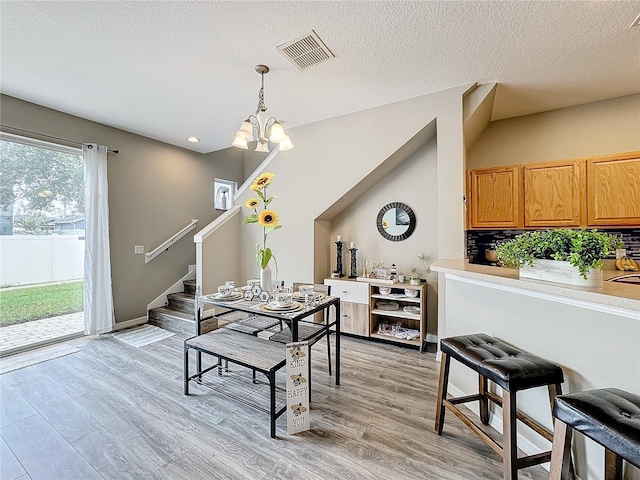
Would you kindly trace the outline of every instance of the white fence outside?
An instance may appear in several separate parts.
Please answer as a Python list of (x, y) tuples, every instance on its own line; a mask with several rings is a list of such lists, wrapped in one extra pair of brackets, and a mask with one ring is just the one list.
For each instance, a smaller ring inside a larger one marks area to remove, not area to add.
[(0, 240), (0, 285), (4, 287), (11, 286), (72, 280), (84, 279), (84, 235), (1, 235)]

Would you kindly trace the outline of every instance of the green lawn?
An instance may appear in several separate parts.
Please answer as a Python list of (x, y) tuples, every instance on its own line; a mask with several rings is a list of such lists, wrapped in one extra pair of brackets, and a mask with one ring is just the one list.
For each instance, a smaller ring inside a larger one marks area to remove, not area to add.
[(8, 289), (0, 289), (0, 326), (5, 326), (70, 313), (78, 312), (83, 310), (84, 292), (84, 281), (50, 284)]

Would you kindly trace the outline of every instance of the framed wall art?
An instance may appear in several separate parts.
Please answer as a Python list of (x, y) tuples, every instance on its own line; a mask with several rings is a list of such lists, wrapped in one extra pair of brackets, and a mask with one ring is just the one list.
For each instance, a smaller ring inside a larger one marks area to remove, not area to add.
[(232, 205), (233, 207), (234, 198), (237, 188), (237, 182), (215, 178), (214, 181), (214, 208), (217, 210), (228, 210)]

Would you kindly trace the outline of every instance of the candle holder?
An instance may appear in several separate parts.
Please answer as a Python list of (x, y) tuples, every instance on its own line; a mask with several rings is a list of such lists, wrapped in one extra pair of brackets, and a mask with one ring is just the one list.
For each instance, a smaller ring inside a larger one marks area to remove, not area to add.
[(349, 248), (350, 254), (351, 252), (350, 270), (350, 274), (348, 278), (357, 278), (356, 253), (358, 249), (356, 248)]
[(341, 241), (336, 241), (335, 243), (337, 247), (337, 256), (336, 269), (338, 273), (339, 271), (339, 276), (340, 278), (345, 276), (343, 269), (342, 254), (342, 247), (345, 242)]

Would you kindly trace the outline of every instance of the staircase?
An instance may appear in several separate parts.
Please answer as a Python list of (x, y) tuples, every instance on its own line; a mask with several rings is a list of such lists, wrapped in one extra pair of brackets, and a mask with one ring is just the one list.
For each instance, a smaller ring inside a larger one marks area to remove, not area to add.
[[(192, 336), (196, 336), (195, 311), (195, 300), (196, 284), (195, 280), (185, 280), (183, 283), (183, 292), (171, 293), (166, 296), (168, 301), (167, 306), (150, 309), (148, 312), (148, 323), (176, 333), (182, 333)], [(218, 328), (218, 320), (214, 317), (201, 322), (201, 334)]]

